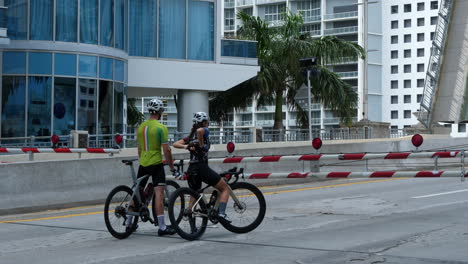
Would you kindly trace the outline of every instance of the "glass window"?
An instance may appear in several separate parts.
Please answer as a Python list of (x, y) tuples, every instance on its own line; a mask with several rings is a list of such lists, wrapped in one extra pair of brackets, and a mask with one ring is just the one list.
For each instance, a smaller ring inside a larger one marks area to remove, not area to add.
[(52, 73), (52, 54), (50, 53), (36, 52), (30, 52), (29, 55), (29, 69), (28, 67), (29, 74), (42, 74), (51, 75)]
[(76, 109), (76, 78), (62, 78), (56, 77), (54, 81), (54, 109), (53, 107), (54, 128), (53, 133), (57, 135), (68, 135), (70, 131), (75, 129)]
[(422, 79), (417, 79), (417, 87), (419, 88), (424, 87), (424, 81), (426, 80)]
[(411, 27), (411, 19), (405, 19), (404, 22), (404, 27), (407, 28)]
[(417, 25), (418, 27), (423, 26), (425, 25), (425, 21), (424, 17), (422, 18), (418, 18), (417, 21)]
[(77, 20), (78, 4), (77, 0), (56, 0), (56, 40), (59, 41), (73, 42), (77, 42)]
[(114, 113), (113, 120), (114, 128), (113, 133), (123, 133), (123, 122), (124, 118), (123, 114), (124, 114), (123, 110), (124, 96), (124, 84), (120, 83), (114, 83), (114, 102), (113, 115)]
[(431, 1), (430, 6), (431, 4), (431, 10), (435, 10), (438, 9), (438, 1)]
[(84, 79), (79, 79), (79, 87), (78, 100), (79, 104), (78, 109), (78, 130), (83, 130), (87, 131), (91, 134), (96, 134), (96, 123), (97, 91), (97, 84), (96, 80)]
[(406, 119), (410, 119), (411, 117), (411, 110), (404, 110), (404, 118)]
[(421, 103), (422, 99), (422, 94), (418, 94), (417, 97), (417, 103)]
[(404, 95), (404, 103), (406, 104), (411, 103), (411, 95)]
[(422, 64), (417, 64), (417, 72), (424, 72), (425, 69), (424, 64), (425, 63), (420, 63)]
[(392, 36), (391, 37), (391, 44), (397, 44), (398, 42), (398, 36), (396, 35)]
[(100, 45), (113, 47), (114, 45), (114, 5), (113, 0), (100, 0), (100, 36)]
[(417, 11), (424, 11), (425, 7), (425, 3), (423, 2), (419, 2), (421, 3), (417, 3)]
[(114, 78), (115, 80), (123, 82), (124, 81), (124, 77), (125, 71), (124, 72), (125, 62), (118, 60), (114, 60)]
[(410, 43), (411, 41), (411, 34), (408, 34), (404, 35), (404, 43)]
[(189, 20), (188, 45), (189, 54), (188, 58), (191, 60), (205, 60), (210, 61), (214, 60), (214, 3), (210, 2), (189, 0)]
[(404, 11), (405, 13), (410, 12), (411, 12), (411, 4), (405, 4), (404, 7)]
[(79, 58), (79, 75), (85, 77), (97, 77), (97, 57), (91, 56), (80, 55)]
[(125, 2), (127, 1), (121, 0), (115, 0), (116, 9), (115, 20), (115, 48), (125, 50), (126, 45), (125, 38), (126, 25), (125, 22), (126, 13)]
[(398, 20), (394, 20), (396, 21), (391, 21), (391, 28), (393, 29), (397, 29), (398, 27)]
[(66, 54), (56, 53), (55, 56), (55, 75), (59, 75), (76, 76), (76, 55), (72, 54)]
[(398, 111), (391, 111), (391, 119), (398, 119)]
[(112, 82), (108, 81), (99, 81), (99, 98), (98, 96), (99, 103), (98, 110), (99, 108), (99, 118), (98, 116), (99, 127), (98, 134), (112, 134), (112, 127), (113, 105), (113, 88)]
[(80, 0), (80, 42), (83, 43), (93, 44), (97, 44), (98, 40), (98, 0)]
[(394, 95), (396, 96), (391, 96), (391, 104), (398, 104), (398, 96)]
[(159, 19), (159, 57), (163, 58), (186, 59), (186, 0), (160, 0)]
[(134, 56), (156, 57), (157, 34), (156, 30), (157, 26), (157, 12), (156, 1), (150, 0), (129, 1), (129, 30), (130, 34), (129, 39), (129, 55)]
[(411, 80), (404, 80), (404, 88), (411, 88)]
[(28, 23), (27, 25), (28, 17), (28, 0), (5, 0), (5, 6), (8, 6), (7, 13), (7, 18), (8, 38), (15, 40), (23, 40), (27, 39), (27, 33)]
[(409, 64), (405, 65), (404, 66), (404, 73), (411, 73), (411, 65)]
[(392, 80), (391, 83), (391, 89), (398, 89), (398, 81), (396, 80)]
[(51, 135), (51, 99), (52, 77), (29, 77), (28, 82), (28, 120), (27, 125), (28, 131), (27, 136), (47, 136)]
[(398, 12), (398, 5), (395, 5), (391, 6), (391, 14), (397, 14)]
[(393, 65), (392, 67), (391, 65), (391, 73), (393, 74), (397, 74), (398, 72), (398, 66), (397, 65)]
[(3, 55), (3, 73), (6, 74), (25, 74), (26, 72), (26, 53), (24, 52), (4, 52)]
[(404, 58), (410, 58), (411, 56), (411, 49), (405, 49), (404, 52)]
[(391, 58), (393, 59), (397, 59), (398, 57), (398, 50), (392, 50), (391, 53)]
[(437, 23), (438, 17), (436, 16), (434, 16), (430, 18), (430, 24), (432, 25), (436, 25)]
[(99, 77), (103, 79), (108, 79), (112, 80), (113, 78), (113, 60), (109, 58), (101, 57), (100, 56), (100, 60), (99, 65), (100, 65), (99, 70)]
[(53, 8), (54, 10), (53, 3), (55, 2), (48, 0), (30, 0), (30, 40), (52, 40), (53, 34)]
[(424, 57), (425, 51), (424, 53), (424, 48), (421, 48), (417, 49), (417, 56), (420, 57)]
[(2, 103), (1, 120), (2, 124), (1, 129), (1, 137), (21, 137), (25, 136), (25, 114), (26, 82), (25, 77), (7, 76), (3, 76), (2, 85)]
[(420, 42), (424, 41), (424, 33), (418, 33), (417, 36), (417, 41)]
[(430, 35), (430, 40), (434, 40), (435, 32), (431, 32)]

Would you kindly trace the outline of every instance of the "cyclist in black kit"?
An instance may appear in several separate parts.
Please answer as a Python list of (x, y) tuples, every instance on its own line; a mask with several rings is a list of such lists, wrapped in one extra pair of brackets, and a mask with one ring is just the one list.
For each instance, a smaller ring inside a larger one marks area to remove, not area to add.
[(178, 141), (173, 144), (174, 148), (186, 149), (190, 151), (190, 164), (187, 171), (189, 176), (188, 179), (189, 187), (196, 191), (200, 189), (202, 182), (214, 187), (221, 192), (220, 195), (220, 201), (218, 213), (218, 218), (225, 221), (230, 222), (231, 221), (226, 214), (226, 208), (229, 197), (229, 190), (225, 181), (214, 171), (208, 166), (208, 153), (210, 148), (209, 133), (208, 125), (209, 125), (207, 113), (202, 112), (195, 113), (193, 118), (194, 124), (189, 136)]

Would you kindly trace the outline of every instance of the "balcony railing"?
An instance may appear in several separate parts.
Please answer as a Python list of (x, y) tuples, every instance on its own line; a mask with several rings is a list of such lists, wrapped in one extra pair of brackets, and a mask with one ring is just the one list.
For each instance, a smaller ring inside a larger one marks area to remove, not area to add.
[(303, 16), (303, 22), (305, 23), (316, 22), (320, 22), (321, 20), (321, 16)]
[(340, 119), (339, 118), (335, 118), (335, 117), (333, 118), (324, 118), (323, 120), (324, 124), (338, 124), (340, 123)]
[(221, 50), (221, 56), (228, 57), (236, 57), (256, 59), (257, 57), (257, 42), (253, 41), (236, 40), (222, 39), (221, 42), (222, 49)]
[(236, 4), (238, 7), (241, 6), (248, 6), (253, 5), (253, 0), (237, 0), (236, 3)]
[(276, 20), (272, 21), (266, 21), (268, 22), (268, 26), (271, 27), (279, 27), (283, 25), (284, 23), (284, 21), (282, 20)]
[(236, 126), (246, 126), (250, 127), (253, 126), (253, 121), (237, 121), (236, 124)]
[(177, 121), (163, 120), (161, 120), (160, 123), (167, 126), (172, 127), (177, 127)]
[(267, 4), (276, 3), (284, 3), (287, 1), (285, 0), (257, 0), (257, 5)]
[(349, 27), (343, 27), (337, 28), (325, 29), (324, 32), (325, 35), (345, 34), (352, 33), (357, 33), (358, 31), (358, 27), (356, 26), (353, 26)]
[(336, 13), (330, 14), (325, 14), (324, 16), (324, 20), (338, 19), (349, 18), (357, 18), (358, 14), (358, 11), (353, 11), (351, 12)]
[(224, 7), (227, 8), (234, 8), (235, 6), (235, 2), (233, 1), (225, 1), (224, 3)]
[(354, 72), (334, 72), (337, 74), (342, 78), (353, 78), (358, 77), (358, 72), (356, 71)]

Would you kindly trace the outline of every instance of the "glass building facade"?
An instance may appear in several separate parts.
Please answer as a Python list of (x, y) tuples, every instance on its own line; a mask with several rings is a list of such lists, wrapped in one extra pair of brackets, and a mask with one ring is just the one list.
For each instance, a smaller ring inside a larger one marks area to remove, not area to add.
[(66, 135), (72, 130), (85, 130), (92, 134), (106, 134), (121, 133), (125, 131), (125, 105), (127, 94), (127, 66), (129, 57), (147, 57), (158, 59), (214, 62), (216, 13), (214, 1), (180, 0), (5, 0), (6, 12), (5, 23), (11, 43), (0, 48), (0, 73), (1, 97), (0, 112), (1, 118), (0, 137), (16, 137)]

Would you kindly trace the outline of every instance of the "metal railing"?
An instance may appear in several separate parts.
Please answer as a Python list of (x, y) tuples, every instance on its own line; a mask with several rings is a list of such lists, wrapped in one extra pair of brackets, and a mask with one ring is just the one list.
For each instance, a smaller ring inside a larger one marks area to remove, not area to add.
[(324, 32), (325, 35), (344, 34), (351, 33), (357, 33), (358, 31), (358, 27), (356, 26), (353, 26), (349, 27), (343, 27), (337, 28), (325, 29)]
[(227, 8), (233, 8), (235, 6), (235, 2), (232, 0), (227, 0), (227, 1), (225, 0), (224, 3), (224, 7)]
[(324, 20), (338, 19), (349, 18), (357, 18), (358, 14), (358, 11), (352, 11), (350, 12), (335, 13), (329, 14), (325, 14), (324, 16)]
[(321, 21), (321, 16), (319, 15), (315, 15), (317, 16), (303, 16), (303, 22), (305, 23), (316, 22)]
[(225, 25), (224, 28), (225, 31), (231, 31), (235, 30), (235, 25)]
[(234, 57), (249, 58), (256, 59), (257, 57), (257, 42), (253, 41), (240, 40), (228, 39), (222, 39), (221, 42), (221, 56), (230, 57)]
[(435, 101), (435, 97), (437, 93), (441, 67), (443, 60), (443, 53), (445, 48), (451, 15), (452, 12), (453, 0), (441, 0), (438, 16), (438, 22), (436, 26), (434, 38), (432, 43), (431, 54), (429, 60), (424, 86), (423, 97), (421, 101), (418, 119), (421, 123), (427, 127), (430, 127), (432, 115), (431, 116)]
[(253, 5), (253, 2), (255, 1), (251, 0), (236, 0), (236, 4), (238, 7), (241, 6), (248, 6)]
[[(31, 136), (29, 137), (14, 137), (0, 138), (0, 146), (3, 147), (52, 147), (51, 136)], [(56, 147), (71, 147), (72, 143), (72, 135), (65, 135), (63, 136), (59, 136), (59, 141)]]
[[(344, 140), (361, 139), (365, 139), (372, 138), (372, 133), (368, 131), (367, 134), (365, 128), (336, 128), (327, 130), (323, 129), (317, 130), (319, 129), (312, 130), (312, 137), (318, 137), (324, 140)], [(264, 129), (262, 132), (262, 136), (261, 140), (264, 142), (289, 141), (309, 141), (309, 129), (304, 129), (274, 130), (272, 129), (268, 130)]]
[(337, 74), (342, 78), (353, 78), (358, 76), (358, 72), (357, 71), (355, 72), (334, 72)]
[(265, 4), (278, 3), (282, 3), (287, 1), (285, 0), (257, 0), (256, 4), (258, 5)]

